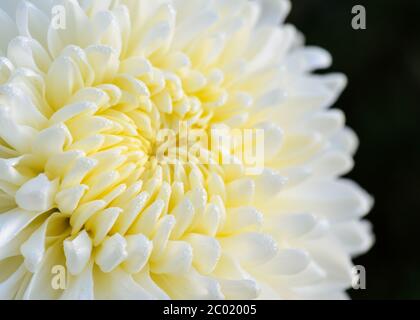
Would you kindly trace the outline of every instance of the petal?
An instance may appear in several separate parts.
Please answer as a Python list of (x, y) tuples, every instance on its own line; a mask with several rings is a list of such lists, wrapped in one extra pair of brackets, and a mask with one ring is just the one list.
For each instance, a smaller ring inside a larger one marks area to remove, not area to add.
[(0, 214), (0, 247), (6, 244), (13, 239), (26, 227), (42, 213), (37, 213), (17, 208)]
[(257, 265), (265, 262), (273, 258), (277, 251), (277, 244), (270, 236), (260, 233), (251, 232), (247, 233), (244, 233), (228, 237), (219, 239), (223, 252), (227, 253), (238, 259), (242, 263), (250, 265)]
[(154, 298), (142, 287), (127, 273), (119, 268), (116, 268), (113, 272), (105, 273), (101, 272), (99, 269), (95, 269), (94, 274), (94, 285), (95, 299), (104, 300), (149, 300)]
[(103, 272), (108, 273), (115, 269), (118, 265), (126, 259), (128, 255), (127, 248), (127, 243), (124, 237), (119, 234), (115, 234), (102, 242), (101, 246), (97, 249), (95, 259), (96, 263)]
[(58, 182), (56, 181), (50, 181), (45, 174), (40, 174), (40, 175), (32, 179), (27, 182), (17, 191), (15, 199), (20, 208), (30, 211), (44, 212), (52, 208), (53, 206), (55, 194), (57, 190)]
[(167, 275), (154, 277), (157, 284), (173, 299), (217, 300), (219, 300), (224, 298), (219, 282), (211, 277), (203, 276), (193, 269), (188, 274), (176, 275)]
[(303, 250), (299, 249), (283, 249), (278, 251), (276, 257), (271, 260), (258, 268), (259, 272), (263, 272), (267, 274), (274, 275), (292, 275), (297, 274), (301, 272), (307, 268), (311, 260), (307, 252)]
[(187, 273), (190, 269), (192, 264), (193, 254), (192, 248), (190, 244), (186, 242), (182, 241), (168, 241), (167, 245), (162, 253), (158, 258), (152, 257), (151, 263), (150, 267), (152, 272), (158, 274), (182, 274)]
[(245, 300), (249, 300), (257, 298), (259, 294), (259, 288), (258, 283), (254, 280), (250, 279), (238, 280), (231, 280), (219, 279), (219, 283), (222, 291), (226, 299)]
[(68, 286), (60, 297), (61, 300), (94, 300), (94, 292), (93, 269), (93, 263), (89, 263), (81, 273), (76, 276), (69, 275)]
[(16, 23), (20, 34), (26, 37), (30, 37), (36, 39), (43, 47), (47, 47), (47, 33), (44, 31), (48, 30), (49, 22), (48, 16), (43, 12), (37, 6), (30, 2), (26, 1), (21, 1), (18, 5), (16, 9)]
[(20, 251), (22, 255), (25, 259), (25, 266), (30, 272), (35, 273), (42, 262), (45, 254), (47, 243), (46, 244), (47, 233), (47, 229), (52, 221), (59, 219), (63, 219), (63, 216), (60, 217), (60, 213), (54, 213), (48, 217), (42, 225), (35, 231), (31, 235), (20, 247)]
[(353, 182), (343, 179), (337, 181), (326, 179), (314, 179), (289, 190), (285, 190), (278, 196), (277, 211), (282, 212), (310, 212), (327, 218), (331, 221), (343, 221), (362, 216), (368, 212), (373, 204), (373, 200), (366, 192)]
[[(65, 260), (62, 248), (62, 243), (58, 241), (46, 251), (45, 255), (41, 264), (33, 275), (24, 292), (23, 299), (28, 300), (51, 300), (59, 298), (63, 291), (62, 289), (54, 289), (52, 283), (53, 279), (61, 274), (55, 275), (54, 267), (60, 266), (65, 273), (65, 261)], [(63, 276), (60, 280), (66, 281), (68, 277), (64, 273)]]
[(18, 31), (14, 22), (6, 12), (1, 9), (0, 10), (0, 23), (2, 26), (3, 31), (1, 32), (0, 39), (0, 53), (3, 57), (4, 56), (7, 49), (7, 47), (11, 39), (15, 37), (18, 33)]
[(221, 254), (221, 249), (220, 245), (218, 241), (212, 237), (205, 236), (198, 234), (190, 234), (183, 238), (192, 246), (193, 254), (193, 265), (197, 270), (199, 272), (204, 275), (209, 274), (213, 271), (220, 258)]
[(68, 239), (63, 242), (64, 252), (66, 258), (66, 262), (67, 268), (71, 275), (79, 275), (86, 267), (91, 257), (92, 249), (92, 241), (89, 236), (85, 230), (84, 230), (75, 237), (74, 236)]
[(275, 26), (283, 22), (286, 17), (289, 13), (291, 6), (290, 0), (261, 0), (261, 12), (259, 21), (259, 25), (266, 25)]
[(126, 237), (127, 245), (127, 259), (123, 262), (122, 267), (124, 270), (131, 274), (137, 273), (141, 271), (148, 261), (152, 251), (153, 247), (152, 242), (143, 235), (132, 235)]
[(24, 265), (21, 263), (19, 267), (14, 266), (16, 258), (12, 260), (0, 261), (0, 268), (3, 272), (9, 268), (3, 264), (13, 265), (14, 272), (4, 280), (0, 281), (0, 300), (10, 300), (14, 298), (18, 290), (27, 271)]
[(251, 202), (255, 192), (255, 184), (253, 180), (244, 178), (245, 179), (236, 180), (228, 184), (226, 189), (227, 193), (227, 198), (229, 205), (234, 206), (232, 207), (246, 204)]
[(333, 226), (333, 232), (348, 253), (353, 256), (356, 256), (367, 251), (372, 246), (374, 241), (374, 237), (372, 233), (372, 227), (370, 223), (366, 221), (353, 221)]

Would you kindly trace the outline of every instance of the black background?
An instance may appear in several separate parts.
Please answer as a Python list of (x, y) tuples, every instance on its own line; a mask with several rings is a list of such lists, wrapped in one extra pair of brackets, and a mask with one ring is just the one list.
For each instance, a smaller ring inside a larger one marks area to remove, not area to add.
[[(420, 114), (420, 0), (295, 0), (288, 20), (304, 33), (308, 44), (321, 46), (329, 51), (335, 60), (331, 70), (345, 73), (349, 79), (349, 86), (335, 106), (346, 113), (348, 123), (358, 134), (361, 144), (355, 158), (356, 166), (349, 176), (363, 186), (375, 199), (374, 209), (367, 217), (373, 224), (377, 242), (369, 253), (356, 259), (354, 263), (363, 265), (366, 269), (367, 290), (349, 290), (351, 297), (355, 299), (409, 299), (420, 298), (420, 214), (419, 153), (420, 126), (418, 122)], [(351, 25), (353, 5), (365, 5), (367, 16), (367, 30), (353, 30)]]

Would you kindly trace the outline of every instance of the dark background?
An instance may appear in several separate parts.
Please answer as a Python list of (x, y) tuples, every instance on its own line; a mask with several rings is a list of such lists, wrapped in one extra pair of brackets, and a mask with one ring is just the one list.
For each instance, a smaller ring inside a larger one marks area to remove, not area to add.
[[(375, 197), (375, 206), (367, 217), (373, 224), (377, 242), (369, 253), (356, 259), (354, 263), (363, 265), (366, 269), (366, 290), (349, 290), (351, 297), (355, 299), (420, 299), (420, 200), (420, 151), (420, 126), (419, 121), (420, 111), (420, 0), (295, 0), (288, 20), (304, 33), (308, 44), (321, 46), (332, 54), (334, 61), (331, 70), (345, 73), (349, 79), (349, 85), (335, 107), (343, 109), (347, 116), (347, 122), (358, 134), (361, 144), (355, 159), (356, 166), (349, 176), (360, 184)], [(351, 26), (353, 5), (365, 5), (367, 16), (367, 30), (353, 30)]]

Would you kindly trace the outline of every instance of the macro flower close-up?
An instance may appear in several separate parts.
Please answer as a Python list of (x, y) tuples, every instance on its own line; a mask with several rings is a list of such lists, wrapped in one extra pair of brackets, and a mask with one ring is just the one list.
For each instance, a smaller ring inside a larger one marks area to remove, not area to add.
[[(333, 106), (348, 82), (343, 74), (318, 72), (331, 66), (332, 59), (328, 52), (318, 47), (305, 45), (304, 36), (285, 20), (291, 8), (290, 1), (284, 0), (1, 0), (0, 5), (0, 226), (0, 299), (345, 299), (354, 281), (353, 258), (367, 251), (373, 243), (372, 226), (363, 218), (372, 208), (373, 198), (353, 181), (343, 177), (353, 168), (353, 156), (358, 146), (358, 136), (346, 125), (344, 113)], [(233, 143), (212, 143), (235, 136), (233, 132), (245, 133), (242, 139), (232, 139)], [(65, 284), (56, 279), (60, 270), (65, 270)]]

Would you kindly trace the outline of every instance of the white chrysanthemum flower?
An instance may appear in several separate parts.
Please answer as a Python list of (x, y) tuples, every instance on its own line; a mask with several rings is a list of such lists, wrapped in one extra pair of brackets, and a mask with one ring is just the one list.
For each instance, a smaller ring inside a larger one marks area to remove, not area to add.
[[(315, 75), (312, 71), (329, 66), (332, 58), (321, 48), (304, 46), (303, 37), (291, 26), (283, 23), (291, 5), (285, 0), (33, 0), (29, 1), (1, 0), (0, 5), (0, 221), (0, 299), (255, 299), (342, 298), (352, 282), (352, 256), (368, 249), (372, 241), (368, 223), (360, 220), (371, 208), (371, 198), (353, 182), (338, 177), (350, 171), (357, 140), (354, 133), (344, 126), (343, 112), (329, 109), (345, 86), (346, 79), (342, 74)], [(160, 129), (178, 129), (180, 122), (205, 133), (217, 126), (245, 129), (260, 128), (265, 132), (264, 172), (256, 176), (246, 174), (247, 164), (235, 158), (235, 164), (157, 161), (156, 152), (160, 146), (157, 136)], [(66, 284), (62, 287), (53, 286), (58, 266), (66, 267)]]

